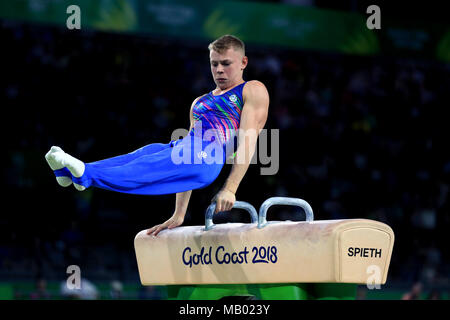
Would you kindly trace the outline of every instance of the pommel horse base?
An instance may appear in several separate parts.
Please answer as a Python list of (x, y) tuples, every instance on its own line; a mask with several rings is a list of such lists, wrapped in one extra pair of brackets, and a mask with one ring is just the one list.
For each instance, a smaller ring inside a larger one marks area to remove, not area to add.
[[(163, 231), (156, 237), (146, 235), (145, 229), (138, 233), (134, 242), (140, 278), (142, 285), (168, 285), (169, 299), (218, 299), (228, 296), (254, 296), (259, 299), (355, 299), (357, 284), (382, 284), (386, 282), (394, 241), (394, 233), (388, 225), (373, 220), (363, 219), (351, 219), (314, 221), (312, 209), (306, 201), (296, 198), (274, 197), (266, 200), (257, 213), (255, 208), (246, 202), (236, 201), (234, 208), (245, 209), (250, 215), (252, 223), (230, 223), (214, 225), (212, 221), (215, 204), (209, 206), (205, 215), (205, 226), (187, 226)], [(273, 205), (293, 205), (301, 207), (305, 211), (306, 221), (266, 221), (267, 210)]]

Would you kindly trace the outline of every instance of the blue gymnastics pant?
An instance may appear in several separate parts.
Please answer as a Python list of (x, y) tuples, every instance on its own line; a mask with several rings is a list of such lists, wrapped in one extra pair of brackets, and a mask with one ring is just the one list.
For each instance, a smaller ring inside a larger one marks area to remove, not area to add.
[(90, 163), (85, 163), (85, 172), (81, 177), (77, 178), (73, 176), (67, 168), (53, 171), (56, 176), (66, 176), (71, 177), (73, 182), (87, 188), (92, 186), (113, 191), (132, 194), (151, 195), (170, 194), (203, 188), (211, 184), (218, 176), (225, 162), (224, 150), (222, 154), (217, 153), (218, 158), (222, 157), (222, 161), (209, 162), (206, 158), (216, 156), (215, 151), (220, 149), (219, 143), (212, 149), (210, 141), (204, 141), (192, 135), (166, 144), (160, 143), (152, 143), (130, 153)]

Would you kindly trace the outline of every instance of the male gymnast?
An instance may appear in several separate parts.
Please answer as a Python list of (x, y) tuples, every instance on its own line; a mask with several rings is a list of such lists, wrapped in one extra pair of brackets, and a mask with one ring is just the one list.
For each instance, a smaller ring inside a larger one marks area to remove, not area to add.
[[(168, 220), (147, 230), (147, 234), (157, 236), (159, 232), (167, 228), (171, 229), (181, 225), (184, 220), (192, 190), (204, 188), (212, 183), (218, 176), (229, 155), (228, 146), (237, 138), (237, 146), (231, 171), (221, 189), (211, 201), (216, 202), (216, 212), (231, 210), (236, 200), (235, 194), (248, 168), (256, 148), (257, 137), (267, 121), (269, 102), (269, 94), (263, 83), (257, 80), (243, 81), (243, 72), (248, 63), (248, 58), (245, 54), (245, 45), (240, 39), (232, 35), (224, 35), (209, 44), (210, 68), (216, 87), (213, 91), (196, 98), (191, 105), (189, 133), (186, 137), (166, 143), (152, 143), (130, 153), (90, 163), (85, 163), (64, 152), (60, 147), (53, 146), (45, 157), (59, 184), (66, 187), (73, 183), (75, 188), (81, 191), (91, 186), (124, 193), (150, 195), (177, 193), (174, 213)], [(173, 155), (189, 160), (178, 163)], [(204, 139), (207, 132), (213, 132), (208, 139)], [(212, 156), (221, 161), (208, 161)]]

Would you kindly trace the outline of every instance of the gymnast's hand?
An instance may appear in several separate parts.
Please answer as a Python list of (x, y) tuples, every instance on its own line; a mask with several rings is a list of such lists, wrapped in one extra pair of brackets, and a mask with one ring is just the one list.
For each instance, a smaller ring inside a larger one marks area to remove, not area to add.
[(175, 214), (173, 216), (163, 223), (155, 226), (147, 230), (147, 235), (150, 235), (157, 236), (159, 232), (167, 228), (168, 229), (172, 229), (181, 225), (184, 221), (184, 216)]
[(216, 201), (216, 206), (215, 213), (221, 212), (224, 211), (228, 211), (232, 209), (234, 204), (236, 200), (236, 197), (234, 193), (226, 189), (221, 189), (212, 200), (212, 203)]

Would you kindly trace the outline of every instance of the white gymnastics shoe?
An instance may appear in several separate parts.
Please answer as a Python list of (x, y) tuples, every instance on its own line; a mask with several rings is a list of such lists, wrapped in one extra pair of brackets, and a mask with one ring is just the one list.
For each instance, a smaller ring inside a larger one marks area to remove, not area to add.
[[(50, 150), (45, 156), (45, 158), (50, 167), (53, 171), (58, 170), (64, 168), (64, 165), (57, 160), (55, 158), (53, 154), (56, 152), (62, 151), (61, 148), (57, 147), (58, 146), (53, 146)], [(63, 176), (59, 176), (55, 178), (60, 186), (66, 187), (70, 186), (72, 184), (72, 180), (71, 177)]]
[[(52, 147), (47, 155), (50, 160), (46, 160), (49, 162), (49, 166), (51, 162), (55, 167), (60, 168), (67, 167), (67, 168), (73, 176), (77, 178), (81, 177), (84, 173), (85, 169), (85, 164), (78, 159), (64, 152), (61, 148), (57, 147)], [(86, 187), (74, 183), (74, 186), (77, 190), (82, 191), (86, 189)]]

